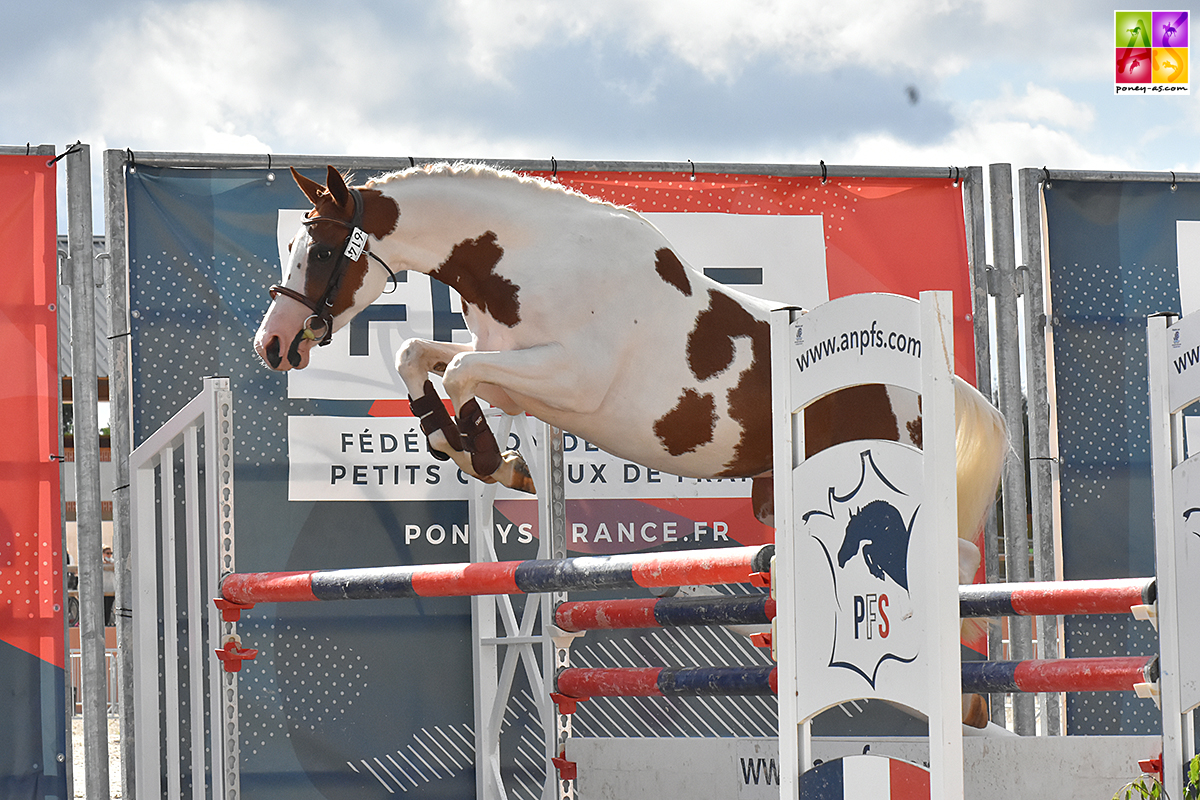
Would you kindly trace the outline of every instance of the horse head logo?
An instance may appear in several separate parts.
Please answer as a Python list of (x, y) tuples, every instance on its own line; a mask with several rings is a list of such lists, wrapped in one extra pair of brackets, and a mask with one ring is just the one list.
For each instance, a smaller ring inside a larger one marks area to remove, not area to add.
[(908, 590), (907, 561), (911, 528), (905, 524), (902, 514), (892, 504), (884, 500), (873, 500), (856, 513), (851, 514), (837, 558), (839, 568), (844, 568), (853, 557), (860, 553), (870, 573), (881, 580), (888, 576), (903, 589)]
[(845, 448), (835, 447), (818, 454), (821, 478), (814, 482), (808, 511), (800, 515), (806, 531), (828, 567), (831, 617), (828, 666), (858, 673), (874, 690), (881, 665), (888, 661), (912, 663), (921, 651), (923, 624), (915, 614), (909, 578), (910, 543), (921, 541), (917, 524), (921, 501), (919, 452), (880, 445), (859, 452), (849, 442)]

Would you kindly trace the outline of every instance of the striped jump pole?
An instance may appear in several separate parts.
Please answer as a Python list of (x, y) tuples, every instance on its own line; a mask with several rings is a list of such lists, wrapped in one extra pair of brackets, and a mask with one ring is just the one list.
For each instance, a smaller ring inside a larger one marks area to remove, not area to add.
[(609, 600), (568, 602), (561, 603), (555, 610), (555, 625), (565, 631), (576, 632), (580, 631), (664, 627), (769, 624), (775, 616), (775, 600), (764, 594), (753, 595)]
[(772, 695), (777, 693), (777, 671), (775, 666), (735, 666), (731, 667), (570, 668), (561, 671), (556, 678), (557, 692), (567, 698), (578, 700), (592, 697), (719, 696), (747, 696)]
[[(567, 668), (558, 673), (556, 684), (558, 694), (574, 700), (603, 696), (673, 696), (768, 695), (776, 693), (777, 680), (774, 666), (739, 666), (735, 667), (653, 668)], [(1014, 693), (1104, 691), (1134, 691), (1136, 684), (1157, 682), (1159, 676), (1157, 657), (1112, 657), (1041, 660), (1013, 662), (963, 662), (962, 667), (962, 689), (964, 693)]]
[[(1154, 604), (1156, 597), (1155, 581), (1151, 578), (1058, 582), (1030, 582), (1019, 584), (984, 584), (959, 586), (960, 616), (964, 618), (1011, 616), (1046, 616), (1111, 613), (1129, 613), (1134, 606)], [(762, 595), (629, 599), (569, 602), (560, 605), (555, 611), (555, 625), (564, 630), (574, 632), (590, 630), (716, 625), (769, 624), (775, 615), (775, 600)]]
[(1105, 658), (1075, 658), (1023, 661), (993, 662), (982, 661), (962, 662), (964, 692), (984, 694), (991, 693), (1022, 693), (1100, 691), (1135, 691), (1136, 684), (1155, 683), (1159, 680), (1158, 657), (1109, 657)]
[(1129, 613), (1134, 606), (1155, 604), (1157, 594), (1155, 580), (1151, 578), (1067, 581), (1063, 582), (1028, 582), (1012, 584), (976, 584), (959, 586), (960, 616), (964, 618), (1011, 616), (1050, 616), (1113, 613)]
[(486, 562), (325, 570), (284, 573), (236, 573), (226, 576), (221, 585), (222, 600), (242, 608), (263, 602), (283, 602), (512, 594), (628, 588), (653, 588), (750, 582), (752, 574), (769, 572), (773, 545), (758, 546), (655, 553), (504, 562)]

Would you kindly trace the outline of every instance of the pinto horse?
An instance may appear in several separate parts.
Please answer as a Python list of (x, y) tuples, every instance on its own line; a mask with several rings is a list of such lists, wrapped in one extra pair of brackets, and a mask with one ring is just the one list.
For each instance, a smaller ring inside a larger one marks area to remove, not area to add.
[[(534, 483), (519, 453), (499, 451), (476, 397), (511, 414), (527, 413), (578, 436), (620, 458), (671, 474), (699, 478), (750, 477), (755, 516), (772, 524), (772, 441), (769, 314), (776, 304), (732, 290), (688, 266), (659, 231), (637, 212), (585, 196), (551, 182), (476, 165), (443, 164), (406, 169), (351, 188), (331, 166), (324, 186), (293, 171), (294, 178), (313, 206), (293, 241), (281, 284), (271, 287), (272, 303), (255, 337), (255, 351), (275, 371), (307, 367), (313, 346), (321, 345), (378, 297), (399, 269), (422, 272), (458, 291), (471, 344), (411, 339), (402, 344), (395, 363), (432, 452), (478, 479), (532, 492)], [(982, 395), (961, 379), (956, 381), (957, 461), (961, 579), (969, 583), (978, 567), (982, 520), (994, 497), (1007, 442), (1001, 417)], [(917, 398), (893, 387), (873, 385), (837, 392), (805, 410), (805, 443), (809, 455), (841, 441), (867, 438), (909, 441), (920, 447), (921, 429)], [(429, 377), (438, 374), (457, 416), (451, 418)]]

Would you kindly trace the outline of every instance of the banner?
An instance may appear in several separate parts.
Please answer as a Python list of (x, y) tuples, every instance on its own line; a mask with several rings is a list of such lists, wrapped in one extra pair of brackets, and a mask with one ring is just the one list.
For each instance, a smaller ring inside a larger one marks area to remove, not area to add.
[(65, 798), (69, 760), (66, 748), (64, 588), (59, 464), (55, 457), (60, 453), (56, 302), (57, 258), (56, 254), (55, 169), (44, 156), (0, 155), (0, 238), (5, 290), (0, 296), (0, 338), (5, 344), (5, 374), (0, 389), (0, 418), (8, 421), (0, 441), (0, 638), (0, 672), (6, 685), (0, 703), (0, 795), (9, 798)]
[[(170, 169), (136, 165), (127, 169), (134, 440), (140, 443), (199, 391), (203, 375), (229, 375), (235, 397), (237, 567), (244, 572), (468, 561), (467, 484), (455, 469), (429, 458), (394, 370), (394, 354), (406, 337), (469, 341), (457, 299), (444, 284), (410, 273), (298, 372), (274, 373), (257, 361), (250, 344), (280, 274), (279, 243), (290, 241), (308, 204), (291, 180), (264, 169)], [(264, 605), (242, 618), (242, 641), (264, 653), (242, 669), (242, 789), (248, 798), (382, 797), (419, 789), (420, 797), (457, 798), (473, 795), (471, 644), (470, 607), (466, 599), (440, 598), (361, 603)], [(890, 291), (914, 296), (925, 288), (954, 291), (957, 371), (974, 381), (972, 307), (961, 189), (948, 179), (858, 178), (820, 179), (754, 175), (558, 171), (559, 184), (645, 213), (695, 267), (743, 291), (808, 307), (854, 291)], [(567, 437), (568, 545), (576, 553), (707, 547), (772, 541), (773, 532), (751, 514), (748, 480), (700, 481), (669, 476), (611, 457), (583, 439)], [(596, 735), (772, 735), (775, 701), (739, 697), (736, 704), (682, 702), (617, 724), (597, 712), (600, 700), (576, 715), (577, 730)], [(681, 660), (765, 663), (769, 656), (724, 629), (703, 638), (668, 632), (669, 645), (592, 633), (571, 648), (576, 665), (612, 666), (614, 657), (644, 664), (646, 647), (662, 647)], [(505, 494), (496, 503), (495, 545), (501, 560), (537, 557), (536, 503)], [(504, 753), (504, 772), (515, 797), (539, 796), (541, 734), (534, 725), (517, 751)], [(513, 719), (528, 715), (534, 702), (518, 676)], [(323, 182), (324, 169), (307, 175)]]
[[(1129, 181), (1055, 181), (1043, 192), (1049, 248), (1050, 319), (1053, 325), (1053, 388), (1058, 437), (1064, 579), (1068, 580), (1152, 576), (1155, 570), (1150, 461), (1146, 331), (1146, 316), (1162, 312), (1181, 313), (1181, 298), (1189, 311), (1198, 307), (1196, 276), (1200, 271), (1195, 233), (1200, 214), (1200, 186), (1193, 183), (1170, 184)], [(1160, 725), (1154, 704), (1125, 693), (1073, 693), (1067, 695), (1068, 733), (1125, 735), (1158, 733)], [(1157, 653), (1156, 636), (1150, 627), (1125, 616), (1066, 617), (1066, 656)]]

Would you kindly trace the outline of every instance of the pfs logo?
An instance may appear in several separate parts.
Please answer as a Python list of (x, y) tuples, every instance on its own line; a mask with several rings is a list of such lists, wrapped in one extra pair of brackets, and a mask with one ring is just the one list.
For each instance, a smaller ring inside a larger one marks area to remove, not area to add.
[(858, 483), (849, 488), (829, 486), (827, 507), (808, 511), (802, 516), (809, 534), (817, 541), (827, 560), (836, 599), (836, 616), (829, 666), (848, 669), (862, 676), (874, 690), (880, 667), (886, 661), (913, 662), (919, 654), (920, 622), (914, 618), (908, 578), (908, 550), (920, 504), (918, 499), (904, 492), (877, 466), (871, 450), (861, 451)]

